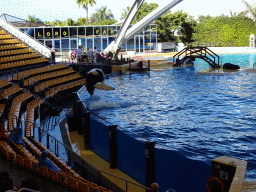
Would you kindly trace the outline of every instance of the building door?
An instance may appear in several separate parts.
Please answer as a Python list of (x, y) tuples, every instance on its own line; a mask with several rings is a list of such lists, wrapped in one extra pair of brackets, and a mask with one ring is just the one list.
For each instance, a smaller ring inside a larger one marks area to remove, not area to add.
[(135, 49), (134, 47), (135, 53), (144, 53), (144, 36), (142, 35), (136, 35), (134, 39), (134, 43)]

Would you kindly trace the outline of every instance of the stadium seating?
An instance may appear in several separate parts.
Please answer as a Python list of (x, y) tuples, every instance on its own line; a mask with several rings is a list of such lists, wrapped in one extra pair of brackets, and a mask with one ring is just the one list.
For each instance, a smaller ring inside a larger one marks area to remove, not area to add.
[[(34, 134), (32, 129), (34, 122), (35, 108), (39, 106), (44, 101), (41, 93), (37, 95), (31, 92), (31, 90), (32, 86), (35, 92), (45, 91), (44, 97), (53, 97), (56, 93), (75, 87), (83, 86), (86, 82), (83, 77), (64, 64), (49, 65), (42, 67), (37, 67), (37, 64), (47, 62), (46, 58), (42, 57), (19, 40), (15, 38), (4, 30), (0, 29), (0, 72), (5, 73), (8, 69), (13, 69), (17, 70), (10, 81), (6, 78), (0, 80), (0, 97), (1, 101), (0, 106), (0, 118), (2, 115), (3, 111), (9, 111), (8, 118), (8, 131), (11, 131), (13, 128), (18, 126), (17, 118), (19, 118), (22, 103), (27, 102), (25, 117), (25, 137), (22, 137), (26, 147), (15, 143), (8, 137), (7, 130), (0, 142), (0, 152), (8, 161), (16, 164), (26, 170), (33, 172), (59, 184), (63, 185), (74, 191), (79, 191), (88, 192), (93, 191), (104, 192), (108, 190), (86, 180), (79, 175), (70, 167), (41, 143), (37, 142), (33, 139)], [(39, 167), (38, 160), (44, 150), (47, 150), (49, 159), (54, 163), (57, 168), (61, 170), (59, 173), (44, 166)], [(27, 67), (26, 69), (34, 64), (35, 66), (29, 70), (21, 71), (22, 67)], [(22, 80), (23, 84), (15, 82)], [(31, 87), (22, 88), (22, 85)], [(50, 90), (43, 90), (47, 88)]]

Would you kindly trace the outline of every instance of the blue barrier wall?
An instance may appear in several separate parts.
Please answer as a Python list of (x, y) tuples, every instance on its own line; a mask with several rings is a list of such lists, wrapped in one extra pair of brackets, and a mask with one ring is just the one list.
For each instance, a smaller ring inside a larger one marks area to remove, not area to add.
[(102, 122), (102, 120), (95, 116), (91, 114), (90, 115), (90, 126), (91, 144), (91, 150), (108, 162), (110, 161), (109, 154), (110, 154), (109, 147), (109, 126)]
[(145, 143), (134, 139), (127, 135), (127, 134), (123, 133), (119, 130), (117, 130), (117, 160), (118, 168), (139, 182), (145, 185), (146, 184), (145, 177), (145, 170), (146, 166), (145, 161)]
[(182, 154), (176, 151), (172, 151), (168, 150), (155, 148), (155, 159), (156, 181), (160, 187), (160, 192), (166, 192), (167, 189), (173, 189), (177, 192), (182, 192), (187, 191), (194, 192), (206, 191), (205, 187), (207, 179), (211, 176), (211, 166), (201, 161), (189, 159)]

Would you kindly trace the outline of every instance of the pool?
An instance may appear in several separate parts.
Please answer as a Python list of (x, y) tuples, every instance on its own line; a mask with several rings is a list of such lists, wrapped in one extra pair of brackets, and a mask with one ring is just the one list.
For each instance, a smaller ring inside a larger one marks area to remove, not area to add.
[[(92, 98), (85, 92), (82, 96), (90, 110), (104, 118), (113, 124), (117, 124), (120, 129), (137, 139), (147, 138), (152, 141), (158, 141), (156, 146), (172, 150), (177, 150), (183, 153), (189, 158), (206, 162), (210, 164), (212, 159), (222, 155), (230, 156), (248, 161), (247, 178), (256, 179), (256, 164), (255, 160), (256, 154), (256, 90), (256, 73), (237, 72), (232, 75), (204, 75), (196, 73), (201, 70), (210, 67), (207, 63), (198, 59), (195, 62), (195, 67), (182, 67), (175, 69), (169, 69), (163, 72), (137, 73), (132, 73), (106, 79), (106, 83), (114, 87), (114, 91), (106, 91), (96, 90)], [(223, 63), (228, 62), (240, 65), (241, 68), (251, 68), (256, 61), (256, 54), (227, 54), (222, 56)]]

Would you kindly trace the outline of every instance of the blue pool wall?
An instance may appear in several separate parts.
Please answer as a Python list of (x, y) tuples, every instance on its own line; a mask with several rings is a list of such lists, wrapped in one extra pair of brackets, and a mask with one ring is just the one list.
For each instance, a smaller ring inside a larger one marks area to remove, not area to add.
[[(192, 191), (205, 191), (205, 185), (207, 180), (211, 175), (211, 165), (205, 163), (204, 161), (194, 160), (187, 157), (182, 152), (156, 147), (155, 150), (155, 181), (160, 185), (160, 192), (166, 192), (167, 189), (173, 189), (177, 192)], [(138, 140), (118, 129), (117, 130), (117, 168), (144, 185), (146, 184), (146, 169), (145, 146), (145, 142)], [(90, 113), (91, 144), (91, 150), (108, 162), (110, 158), (109, 145), (109, 123)], [(82, 100), (79, 96), (77, 100)], [(85, 112), (85, 105), (83, 105)]]
[[(134, 139), (129, 136), (121, 131), (117, 130), (117, 165), (120, 170), (129, 175), (136, 180), (144, 185), (146, 184), (145, 173), (145, 168), (146, 164), (145, 157), (145, 143)], [(90, 113), (90, 122), (91, 150), (102, 158), (108, 162), (110, 162), (109, 137), (109, 124), (105, 121), (105, 125), (102, 120), (96, 116)]]
[(211, 174), (211, 165), (209, 165), (204, 162), (187, 158), (185, 155), (177, 151), (173, 151), (164, 149), (155, 148), (155, 161), (156, 181), (160, 187), (160, 192), (165, 192), (169, 189), (173, 189), (177, 192), (192, 191), (200, 192), (201, 191), (206, 191), (205, 185), (207, 180)]
[(126, 173), (133, 178), (139, 182), (144, 185), (146, 185), (146, 174), (145, 176), (146, 170), (145, 147), (145, 142), (140, 141), (136, 140), (119, 130), (117, 130), (117, 156), (118, 168), (122, 171)]
[(108, 162), (110, 162), (110, 158), (109, 141), (109, 126), (104, 124), (100, 119), (95, 116), (91, 114), (90, 117), (90, 127), (91, 145), (91, 150)]

